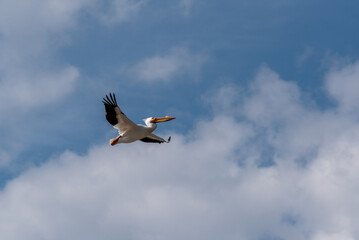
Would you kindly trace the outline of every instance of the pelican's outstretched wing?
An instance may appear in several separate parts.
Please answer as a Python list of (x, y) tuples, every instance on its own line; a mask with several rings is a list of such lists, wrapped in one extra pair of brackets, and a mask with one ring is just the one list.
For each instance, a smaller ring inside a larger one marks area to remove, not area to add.
[(106, 114), (106, 118), (109, 123), (115, 128), (118, 129), (120, 134), (121, 134), (127, 131), (138, 127), (136, 124), (126, 117), (126, 116), (121, 110), (117, 104), (117, 103), (114, 92), (112, 95), (110, 92), (109, 96), (107, 95), (106, 94), (106, 98), (103, 98), (103, 102), (105, 106)]
[(144, 138), (140, 139), (141, 141), (149, 143), (162, 143), (166, 142), (169, 143), (171, 139), (171, 137), (169, 137), (167, 141), (162, 138), (151, 133), (151, 134)]

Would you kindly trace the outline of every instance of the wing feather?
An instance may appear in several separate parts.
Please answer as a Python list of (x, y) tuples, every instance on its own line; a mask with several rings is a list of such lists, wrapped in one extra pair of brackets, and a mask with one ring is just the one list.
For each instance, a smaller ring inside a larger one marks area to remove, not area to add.
[(136, 124), (129, 119), (127, 117), (121, 110), (117, 104), (116, 98), (114, 92), (113, 94), (109, 93), (111, 94), (105, 96), (107, 97), (102, 99), (105, 106), (106, 114), (106, 118), (109, 123), (115, 128), (119, 130), (120, 134), (125, 132), (131, 129), (138, 127)]
[(166, 142), (169, 143), (171, 138), (170, 136), (167, 141), (162, 138), (151, 133), (151, 134), (144, 138), (143, 138), (139, 140), (144, 142), (151, 143), (162, 143)]

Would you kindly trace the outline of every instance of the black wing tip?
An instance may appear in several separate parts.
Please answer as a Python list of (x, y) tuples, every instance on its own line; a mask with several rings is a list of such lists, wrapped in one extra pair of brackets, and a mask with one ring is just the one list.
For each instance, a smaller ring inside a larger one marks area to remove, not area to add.
[(170, 143), (171, 139), (171, 135), (167, 140), (167, 141), (158, 142), (159, 144), (166, 143)]
[(150, 143), (157, 143), (161, 144), (162, 142), (158, 140), (147, 137), (145, 137), (141, 139), (138, 139), (143, 142)]
[(169, 143), (171, 139), (171, 135), (166, 142), (165, 140), (161, 141), (156, 139), (154, 139), (147, 137), (140, 139), (139, 140), (143, 142), (152, 143), (156, 143), (160, 144), (165, 143), (163, 142)]
[(117, 105), (117, 103), (116, 98), (114, 93), (110, 93), (106, 95), (102, 102), (106, 105), (118, 106)]

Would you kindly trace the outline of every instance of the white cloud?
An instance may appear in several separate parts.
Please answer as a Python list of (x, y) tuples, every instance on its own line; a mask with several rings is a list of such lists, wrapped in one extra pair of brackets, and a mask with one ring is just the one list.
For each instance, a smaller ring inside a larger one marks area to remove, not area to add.
[[(35, 107), (61, 99), (73, 90), (79, 77), (79, 72), (76, 67), (57, 61), (57, 52), (64, 44), (68, 44), (71, 31), (77, 27), (79, 14), (83, 12), (91, 12), (101, 19), (106, 17), (106, 21), (117, 22), (130, 18), (145, 1), (113, 0), (106, 2), (110, 5), (108, 9), (95, 10), (96, 6), (104, 4), (96, 0), (33, 0), (29, 1), (25, 0), (13, 1), (5, 0), (0, 2), (0, 97), (11, 100), (0, 103), (0, 111), (14, 107)], [(39, 101), (40, 95), (47, 101)]]
[(1, 88), (0, 93), (0, 101), (4, 103), (0, 106), (0, 111), (8, 110), (8, 111), (12, 110), (14, 106), (25, 108), (29, 108), (48, 104), (55, 101), (73, 90), (76, 81), (79, 76), (78, 70), (73, 67), (68, 67), (58, 72), (42, 73), (35, 73), (30, 76), (20, 73), (17, 75), (12, 75), (11, 82), (6, 81), (0, 85)]
[(244, 114), (257, 123), (266, 126), (275, 122), (286, 120), (289, 118), (295, 118), (297, 114), (300, 114), (301, 108), (299, 104), (300, 100), (300, 93), (298, 88), (294, 82), (286, 82), (280, 79), (279, 75), (266, 67), (262, 67), (258, 73), (251, 87), (252, 97), (248, 98), (244, 106)]
[[(57, 103), (76, 90), (81, 77), (80, 72), (76, 67), (59, 59), (58, 53), (64, 45), (71, 43), (71, 34), (79, 25), (79, 18), (85, 13), (97, 17), (100, 21), (116, 23), (131, 19), (146, 1), (113, 0), (107, 1), (109, 8), (95, 8), (103, 5), (103, 1), (93, 0), (21, 0), (17, 1), (3, 0), (0, 4), (0, 125), (2, 132), (0, 151), (0, 166), (3, 167), (18, 155), (25, 147), (18, 129), (20, 119), (29, 119), (29, 113), (40, 107), (45, 107)], [(26, 136), (32, 135), (33, 129), (21, 129)], [(26, 126), (32, 126), (28, 122)], [(34, 138), (34, 142), (39, 140)]]
[[(240, 104), (243, 99), (243, 95), (244, 93), (235, 85), (225, 85), (218, 89), (212, 90), (203, 95), (202, 98), (203, 102), (207, 103), (211, 108), (215, 114), (237, 114), (239, 113), (238, 104)], [(237, 111), (233, 112), (236, 108)]]
[[(39, 103), (36, 99), (40, 98), (40, 94), (50, 103), (62, 97), (71, 91), (78, 76), (78, 72), (74, 66), (56, 66), (53, 55), (56, 51), (64, 42), (66, 38), (64, 38), (66, 31), (76, 25), (76, 15), (78, 11), (84, 7), (85, 1), (51, 1), (35, 0), (33, 1), (2, 1), (0, 8), (0, 32), (1, 36), (0, 43), (0, 92), (1, 98), (9, 99), (11, 101), (2, 102), (0, 109), (3, 110), (8, 107), (34, 107)], [(46, 102), (41, 100), (41, 105)]]
[[(309, 107), (301, 97), (301, 91), (295, 83), (282, 80), (279, 75), (267, 68), (261, 68), (255, 78), (249, 93), (241, 100), (224, 100), (224, 107), (233, 106), (233, 114), (217, 114), (212, 120), (200, 122), (188, 137), (172, 133), (173, 140), (170, 144), (148, 145), (142, 143), (126, 144), (113, 148), (107, 145), (94, 148), (86, 155), (80, 156), (68, 152), (37, 168), (30, 169), (17, 178), (9, 182), (0, 195), (0, 238), (12, 240), (21, 239), (97, 239), (101, 238), (112, 239), (239, 239), (255, 240), (269, 238), (301, 240), (342, 239), (359, 239), (359, 215), (357, 211), (359, 179), (359, 149), (359, 124), (354, 116), (344, 113), (338, 114), (336, 109), (324, 111)], [(263, 158), (273, 158), (274, 165), (266, 167), (258, 167)], [(264, 154), (269, 147), (273, 152), (272, 156)], [(216, 108), (222, 102), (217, 97)]]
[[(146, 0), (112, 0), (108, 1), (97, 1), (93, 13), (96, 16), (102, 21), (107, 24), (115, 24), (124, 22), (136, 17), (141, 8), (149, 1)], [(102, 9), (102, 11), (98, 11), (98, 9)]]
[[(68, 31), (76, 28), (78, 12), (92, 1), (76, 0), (49, 0), (23, 0), (15, 1), (5, 0), (0, 2), (0, 126), (2, 131), (0, 151), (0, 166), (5, 167), (20, 154), (24, 147), (22, 135), (30, 135), (31, 129), (19, 129), (25, 127), (24, 120), (29, 121), (29, 113), (35, 108), (52, 104), (62, 99), (74, 90), (79, 79), (80, 75), (77, 67), (58, 61), (56, 55), (59, 48), (68, 42)], [(23, 134), (18, 134), (21, 130)]]
[(359, 108), (358, 104), (359, 100), (358, 90), (359, 88), (359, 62), (354, 62), (354, 63), (340, 67), (333, 67), (329, 72), (326, 77), (326, 86), (329, 92), (338, 102), (340, 111), (351, 112), (356, 112)]
[(318, 233), (314, 238), (314, 240), (354, 240), (354, 238), (344, 233), (345, 234), (336, 233), (332, 234), (328, 233)]
[(134, 75), (139, 81), (150, 82), (163, 82), (170, 81), (174, 79), (179, 76), (188, 75), (193, 78), (197, 78), (203, 64), (208, 61), (208, 57), (202, 54), (192, 53), (186, 48), (182, 47), (175, 47), (170, 50), (168, 54), (164, 55), (157, 55), (143, 60), (138, 63), (127, 71)]

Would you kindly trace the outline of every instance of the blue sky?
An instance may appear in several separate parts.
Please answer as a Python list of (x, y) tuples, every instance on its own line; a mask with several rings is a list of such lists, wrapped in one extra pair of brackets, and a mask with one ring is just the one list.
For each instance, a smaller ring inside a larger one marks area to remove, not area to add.
[[(359, 142), (358, 106), (359, 92), (359, 34), (357, 30), (359, 3), (355, 1), (302, 1), (294, 0), (222, 1), (180, 0), (167, 2), (152, 0), (35, 0), (19, 1), (1, 0), (0, 5), (0, 176), (1, 239), (97, 239), (104, 235), (109, 239), (210, 239), (338, 239), (357, 239), (359, 216), (356, 212), (359, 153), (356, 149)], [(164, 137), (172, 135), (172, 143), (157, 145), (138, 143), (110, 147), (107, 142), (117, 134), (105, 119), (102, 97), (113, 91), (123, 111), (136, 123), (149, 116), (175, 116), (177, 120), (159, 125), (156, 133)], [(79, 222), (77, 230), (70, 224)]]

